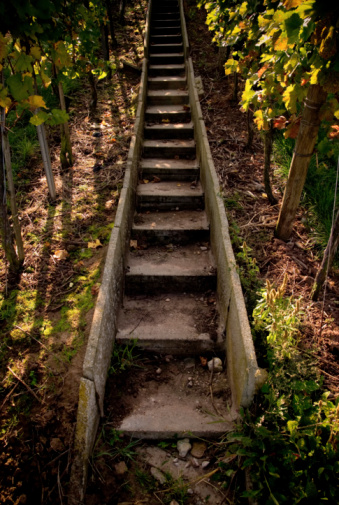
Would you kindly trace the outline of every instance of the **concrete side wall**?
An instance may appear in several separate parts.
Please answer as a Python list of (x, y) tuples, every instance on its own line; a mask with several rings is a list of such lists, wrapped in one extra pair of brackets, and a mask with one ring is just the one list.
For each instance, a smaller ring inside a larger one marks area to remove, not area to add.
[(189, 43), (187, 31), (184, 14), (183, 0), (179, 0), (180, 15), (183, 43), (183, 49), (185, 61), (189, 56)]
[(239, 277), (237, 272), (235, 259), (229, 235), (229, 228), (223, 201), (220, 192), (219, 184), (210, 149), (195, 82), (192, 60), (189, 57), (186, 63), (192, 118), (194, 123), (195, 137), (197, 145), (197, 154), (200, 164), (201, 182), (205, 192), (205, 205), (210, 224), (211, 240), (211, 246), (216, 262), (218, 274), (217, 289), (221, 322), (226, 332), (226, 350), (228, 375), (232, 392), (234, 407), (247, 406), (251, 403), (255, 390), (255, 379), (258, 369), (253, 342), (247, 315)]
[(100, 418), (103, 414), (103, 406), (106, 380), (111, 358), (116, 332), (117, 315), (123, 295), (126, 251), (129, 245), (130, 233), (135, 207), (135, 197), (138, 178), (138, 163), (142, 149), (144, 116), (147, 90), (147, 73), (148, 61), (144, 58), (134, 131), (130, 144), (123, 186), (120, 195), (118, 207), (106, 257), (102, 281), (97, 300), (83, 366), (83, 377), (80, 384), (76, 432), (74, 448), (75, 456), (72, 468), (69, 504), (81, 502), (85, 493), (88, 469), (88, 461), (92, 451)]

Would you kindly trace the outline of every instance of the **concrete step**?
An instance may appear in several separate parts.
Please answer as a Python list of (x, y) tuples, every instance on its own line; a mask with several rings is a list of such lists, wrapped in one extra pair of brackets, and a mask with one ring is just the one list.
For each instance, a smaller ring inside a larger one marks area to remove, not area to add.
[(211, 293), (207, 296), (167, 293), (148, 297), (125, 296), (118, 316), (116, 340), (118, 344), (128, 344), (131, 339), (137, 339), (137, 346), (142, 349), (157, 352), (161, 354), (182, 355), (186, 354), (193, 356), (199, 355), (209, 351), (216, 350), (216, 344), (221, 351), (222, 340), (217, 338), (217, 329), (218, 323), (215, 317), (215, 306), (208, 301), (215, 299), (215, 294)]
[(184, 63), (184, 54), (181, 52), (176, 53), (172, 52), (173, 53), (151, 53), (149, 56), (149, 60), (151, 65), (158, 65), (179, 64)]
[(163, 15), (161, 19), (159, 15), (157, 18), (153, 19), (152, 20), (152, 26), (159, 26), (157, 27), (164, 26), (176, 26), (180, 25), (180, 19), (175, 14), (165, 19)]
[(184, 76), (185, 69), (185, 65), (183, 64), (170, 64), (166, 65), (150, 65), (149, 68), (149, 74), (151, 77), (160, 76)]
[[(131, 232), (131, 238), (142, 244), (183, 244), (195, 241), (200, 243), (205, 244), (209, 241), (209, 226), (205, 212), (186, 210), (187, 211), (157, 212), (137, 213), (134, 218), (134, 222)], [(205, 245), (200, 246), (205, 248)]]
[(145, 115), (145, 121), (149, 122), (162, 123), (169, 121), (173, 123), (190, 122), (191, 118), (190, 110), (189, 106), (177, 105), (171, 105), (166, 106), (150, 106), (146, 108)]
[[(139, 395), (135, 395), (136, 388), (127, 386), (124, 395), (126, 399), (126, 404), (132, 408), (123, 420), (118, 422), (115, 428), (122, 431), (127, 436), (139, 439), (162, 439), (181, 438), (186, 435), (192, 438), (197, 437), (205, 439), (221, 438), (228, 431), (234, 428), (236, 413), (230, 409), (230, 389), (225, 374), (214, 374), (213, 389), (219, 393), (211, 397), (210, 392), (210, 373), (207, 368), (202, 368), (197, 358), (193, 363), (193, 367), (189, 367), (192, 360), (188, 358), (169, 358), (169, 362), (151, 356), (148, 361), (145, 355), (144, 360), (144, 366), (133, 373), (133, 384), (139, 384)], [(160, 376), (156, 375), (158, 366), (161, 370)]]
[(165, 123), (157, 124), (147, 123), (145, 124), (144, 135), (146, 139), (194, 139), (194, 131), (193, 122), (188, 123)]
[(194, 159), (196, 155), (196, 145), (194, 140), (180, 140), (177, 139), (173, 140), (144, 140), (143, 145), (143, 153), (145, 157), (154, 158), (177, 158)]
[(175, 14), (178, 18), (179, 16), (179, 6), (177, 2), (163, 2), (162, 4), (152, 5), (152, 13), (154, 18), (161, 17), (159, 16), (166, 18), (169, 14), (171, 15)]
[(183, 181), (196, 181), (199, 177), (200, 169), (197, 160), (176, 160), (168, 159), (168, 160), (149, 158), (142, 158), (139, 166), (142, 178), (151, 179), (155, 176), (160, 178), (164, 181), (168, 180)]
[(189, 103), (189, 96), (187, 91), (183, 90), (149, 90), (147, 96), (147, 105), (181, 105)]
[(179, 34), (173, 35), (166, 35), (157, 34), (151, 35), (151, 47), (152, 45), (153, 44), (162, 44), (181, 43), (182, 41), (182, 37), (180, 32)]
[(204, 195), (200, 183), (197, 183), (195, 188), (192, 188), (190, 182), (183, 181), (180, 183), (173, 181), (163, 181), (163, 182), (143, 184), (139, 184), (137, 187), (137, 205), (140, 210), (180, 210), (191, 209), (193, 210), (204, 209)]
[(138, 250), (130, 251), (126, 261), (127, 269), (125, 280), (125, 295), (149, 295), (163, 293), (165, 289), (166, 292), (187, 293), (205, 292), (216, 289), (216, 274), (214, 262), (212, 255), (210, 251), (202, 252), (200, 248), (197, 244), (180, 246), (151, 247), (145, 250)]
[(148, 82), (148, 89), (151, 90), (174, 89), (186, 89), (187, 83), (186, 77), (171, 76), (165, 77), (167, 76), (162, 76), (158, 77), (149, 77)]
[(174, 44), (153, 44), (150, 46), (150, 50), (152, 54), (174, 53), (182, 53), (183, 51), (183, 44), (181, 43), (178, 43)]
[(151, 36), (154, 35), (181, 35), (181, 27), (182, 26), (179, 25), (175, 26), (164, 26), (160, 27), (156, 26), (152, 27), (151, 32)]

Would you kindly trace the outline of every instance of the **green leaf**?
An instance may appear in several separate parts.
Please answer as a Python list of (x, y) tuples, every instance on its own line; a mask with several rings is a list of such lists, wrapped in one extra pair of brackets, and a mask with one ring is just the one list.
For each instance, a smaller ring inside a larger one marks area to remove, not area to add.
[(293, 13), (288, 19), (286, 19), (284, 23), (286, 31), (289, 41), (289, 43), (294, 43), (298, 42), (298, 40), (300, 28), (303, 24), (303, 21), (297, 13)]
[(298, 421), (294, 420), (291, 420), (287, 422), (287, 427), (291, 435), (293, 435), (295, 433), (298, 426)]
[(52, 125), (52, 126), (66, 123), (69, 119), (69, 116), (66, 111), (63, 111), (59, 109), (52, 109), (50, 119), (48, 120), (48, 124)]
[(243, 108), (247, 111), (251, 103), (253, 98), (256, 94), (256, 93), (252, 88), (252, 84), (250, 80), (248, 79), (246, 80), (245, 89), (242, 95), (242, 102)]
[(47, 112), (40, 110), (39, 109), (38, 113), (33, 115), (30, 119), (30, 123), (34, 125), (34, 126), (38, 126), (42, 124), (48, 120), (49, 116), (49, 115)]
[(23, 80), (20, 73), (15, 73), (17, 74), (12, 75), (6, 80), (9, 90), (15, 101), (21, 102), (26, 99), (33, 94), (33, 79), (29, 76), (25, 76)]

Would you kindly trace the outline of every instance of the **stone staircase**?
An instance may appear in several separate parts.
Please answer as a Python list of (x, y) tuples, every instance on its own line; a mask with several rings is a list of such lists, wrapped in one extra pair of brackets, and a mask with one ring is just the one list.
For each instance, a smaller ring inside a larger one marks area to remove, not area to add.
[[(204, 208), (204, 193), (200, 183), (193, 124), (191, 119), (184, 60), (179, 7), (177, 0), (154, 0), (150, 28), (148, 86), (144, 130), (143, 155), (139, 165), (139, 183), (137, 187), (137, 208), (131, 232), (131, 242), (125, 278), (125, 295), (118, 319), (116, 343), (125, 344), (136, 338), (138, 346), (146, 351), (164, 356), (173, 356), (178, 374), (171, 380), (160, 381), (156, 391), (152, 390), (152, 402), (147, 391), (134, 399), (132, 411), (116, 427), (128, 435), (141, 438), (167, 438), (189, 432), (197, 436), (218, 436), (229, 428), (231, 418), (225, 401), (220, 401), (216, 410), (210, 392), (211, 372), (201, 367), (199, 355), (211, 357), (225, 348), (222, 336), (218, 330), (218, 318), (215, 295), (217, 274), (209, 242), (209, 224)], [(203, 394), (201, 388), (194, 386), (194, 370), (197, 374), (196, 382), (206, 386)], [(195, 366), (186, 371), (187, 360), (196, 358)], [(225, 387), (226, 376), (225, 369), (221, 376)], [(217, 410), (218, 422), (214, 422)]]

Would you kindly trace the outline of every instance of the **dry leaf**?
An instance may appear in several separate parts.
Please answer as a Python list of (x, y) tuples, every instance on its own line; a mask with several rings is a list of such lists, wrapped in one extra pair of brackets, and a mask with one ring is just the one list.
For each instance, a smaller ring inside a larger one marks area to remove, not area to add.
[(54, 253), (53, 257), (59, 260), (63, 260), (67, 258), (69, 255), (69, 253), (65, 250), (58, 250)]
[(98, 238), (95, 242), (88, 242), (88, 248), (95, 249), (102, 246), (102, 244)]
[(149, 180), (145, 179), (143, 179), (143, 183), (146, 184), (150, 183), (149, 182)]
[(207, 360), (208, 362), (207, 358), (201, 356), (199, 357), (200, 359), (201, 364), (203, 367), (207, 366)]
[(138, 245), (137, 240), (130, 240), (130, 247), (134, 249), (137, 249)]
[(161, 179), (159, 177), (155, 176), (154, 177), (152, 182), (155, 183), (157, 183), (161, 181)]

